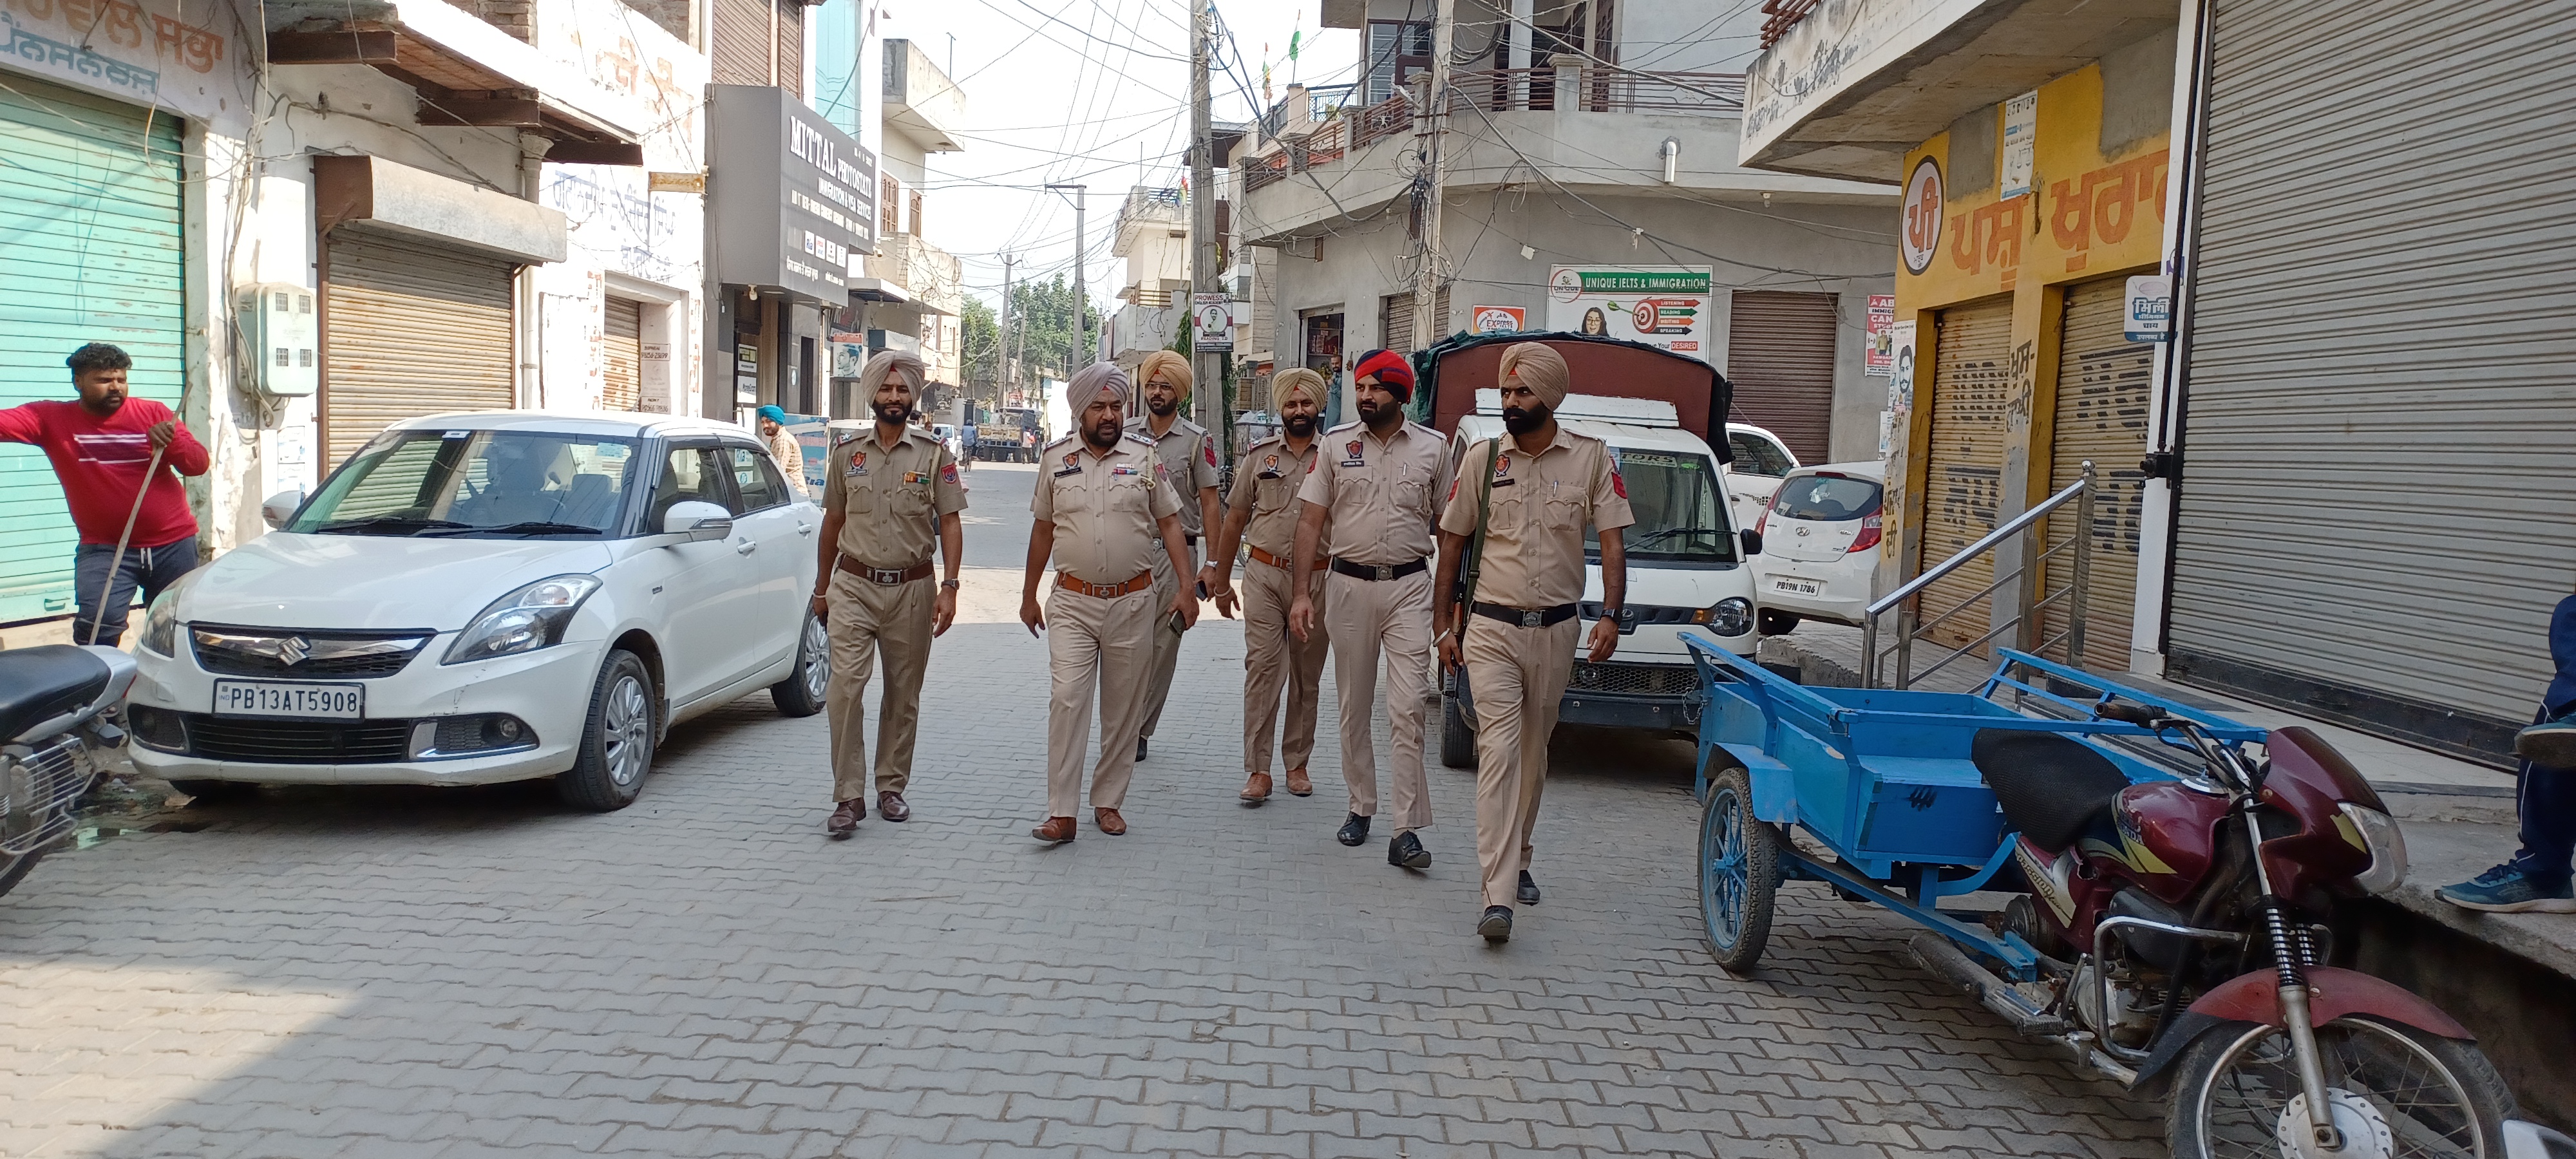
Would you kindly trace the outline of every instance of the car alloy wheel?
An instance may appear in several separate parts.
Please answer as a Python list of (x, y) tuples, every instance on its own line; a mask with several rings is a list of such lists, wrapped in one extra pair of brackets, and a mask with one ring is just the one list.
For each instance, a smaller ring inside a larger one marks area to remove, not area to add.
[(643, 681), (630, 673), (621, 673), (609, 692), (604, 708), (600, 741), (610, 777), (620, 786), (632, 786), (642, 778), (649, 763), (652, 714)]
[(831, 676), (830, 647), (827, 627), (819, 618), (808, 617), (805, 623), (801, 648), (805, 661), (801, 676), (809, 699), (820, 703), (826, 697)]

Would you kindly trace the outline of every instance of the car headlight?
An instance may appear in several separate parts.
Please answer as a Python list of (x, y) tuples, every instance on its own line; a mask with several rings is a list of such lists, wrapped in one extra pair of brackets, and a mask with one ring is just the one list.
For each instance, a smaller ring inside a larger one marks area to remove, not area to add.
[(154, 654), (166, 657), (175, 657), (176, 639), (179, 622), (176, 607), (178, 592), (174, 590), (165, 590), (157, 596), (147, 611), (139, 643)]
[(2370, 855), (2370, 865), (2354, 877), (2355, 884), (2369, 895), (2384, 895), (2402, 883), (2408, 868), (2408, 853), (2398, 822), (2386, 813), (2349, 802), (2339, 802), (2342, 823), (2338, 827), (2345, 839)]
[(1709, 607), (1694, 613), (1693, 622), (1706, 625), (1720, 635), (1729, 636), (1741, 635), (1751, 628), (1755, 616), (1751, 601), (1742, 597), (1728, 597)]
[(531, 583), (498, 599), (476, 616), (448, 651), (441, 663), (452, 664), (536, 650), (559, 643), (574, 613), (585, 600), (602, 586), (602, 581), (588, 574), (554, 576)]

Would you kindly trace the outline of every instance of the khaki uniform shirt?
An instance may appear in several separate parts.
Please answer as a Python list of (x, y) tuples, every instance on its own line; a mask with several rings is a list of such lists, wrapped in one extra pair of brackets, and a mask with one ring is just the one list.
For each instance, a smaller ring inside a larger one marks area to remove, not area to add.
[(1432, 525), (1448, 475), (1445, 440), (1433, 430), (1408, 421), (1382, 442), (1359, 421), (1335, 427), (1320, 435), (1321, 451), (1300, 489), (1299, 498), (1326, 508), (1328, 516), (1328, 555), (1355, 563), (1401, 565), (1431, 556), (1436, 546)]
[(1284, 436), (1273, 436), (1254, 444), (1239, 463), (1228, 499), (1229, 511), (1251, 513), (1244, 530), (1244, 542), (1282, 560), (1291, 558), (1300, 508), (1298, 490), (1321, 454), (1324, 440), (1319, 432), (1301, 456), (1291, 449)]
[(1218, 486), (1219, 476), (1213, 438), (1208, 430), (1176, 414), (1172, 427), (1160, 440), (1151, 433), (1146, 416), (1129, 420), (1124, 430), (1151, 446), (1181, 501), (1180, 518), (1184, 535), (1196, 537), (1205, 533), (1199, 499), (1202, 489)]
[(820, 506), (846, 513), (837, 546), (840, 553), (870, 568), (908, 568), (930, 559), (938, 520), (967, 506), (954, 458), (930, 432), (909, 428), (891, 450), (883, 446), (872, 426), (859, 436), (832, 448)]
[(1185, 510), (1157, 460), (1153, 443), (1127, 436), (1105, 454), (1095, 452), (1078, 434), (1048, 445), (1039, 456), (1044, 476), (1037, 482), (1031, 508), (1034, 517), (1054, 524), (1053, 563), (1059, 572), (1092, 584), (1120, 584), (1148, 571), (1164, 550), (1157, 521)]
[(808, 489), (801, 445), (795, 434), (784, 426), (767, 440), (774, 459), (788, 481), (791, 491), (800, 498), (807, 497)]
[(1587, 523), (1604, 534), (1632, 525), (1636, 520), (1606, 443), (1559, 427), (1555, 439), (1535, 457), (1524, 453), (1506, 435), (1496, 453), (1481, 441), (1467, 449), (1441, 518), (1441, 530), (1473, 537), (1477, 527), (1480, 502), (1479, 471), (1491, 471), (1491, 509), (1475, 600), (1524, 608), (1547, 608), (1581, 600), (1585, 583), (1584, 529)]

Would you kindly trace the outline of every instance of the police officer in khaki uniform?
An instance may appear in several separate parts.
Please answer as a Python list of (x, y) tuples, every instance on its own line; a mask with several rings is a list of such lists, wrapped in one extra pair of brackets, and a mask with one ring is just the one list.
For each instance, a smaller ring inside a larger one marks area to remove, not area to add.
[(1395, 819), (1387, 860), (1406, 869), (1427, 869), (1431, 857), (1415, 833), (1433, 823), (1424, 770), (1425, 695), (1432, 650), (1431, 564), (1435, 520), (1448, 473), (1444, 439), (1403, 416), (1415, 379), (1403, 355), (1373, 349), (1354, 366), (1354, 396), (1361, 421), (1332, 428), (1300, 491), (1302, 506), (1292, 557), (1295, 566), (1290, 624), (1300, 639), (1313, 639), (1318, 615), (1308, 581), (1330, 525), (1330, 570), (1323, 583), (1326, 628), (1332, 641), (1339, 707), (1342, 762), (1351, 812), (1336, 838), (1349, 847), (1364, 843), (1378, 805), (1373, 737), (1380, 651), (1385, 653), (1386, 708), (1391, 731)]
[[(1320, 679), (1329, 644), (1329, 630), (1322, 626), (1300, 641), (1288, 629), (1299, 489), (1320, 453), (1317, 428), (1326, 387), (1320, 375), (1302, 367), (1280, 372), (1271, 383), (1273, 410), (1282, 420), (1281, 433), (1251, 445), (1237, 467), (1225, 517), (1212, 554), (1210, 588), (1220, 613), (1231, 617), (1238, 597), (1243, 608), (1245, 636), (1244, 749), (1248, 782), (1238, 795), (1249, 804), (1267, 801), (1273, 787), (1269, 771), (1274, 730), (1284, 688), (1287, 704), (1285, 731), (1277, 739), (1289, 793), (1303, 797), (1313, 792), (1307, 768), (1316, 729)], [(1238, 544), (1248, 541), (1251, 560), (1239, 598), (1231, 583)], [(1314, 568), (1307, 588), (1310, 598), (1319, 599), (1324, 569)]]
[[(1158, 557), (1155, 574), (1158, 603), (1168, 603), (1181, 582), (1191, 583), (1193, 598), (1214, 576), (1196, 566), (1203, 530), (1217, 526), (1219, 476), (1214, 441), (1207, 429), (1179, 416), (1179, 407), (1189, 398), (1194, 376), (1187, 360), (1174, 352), (1157, 350), (1144, 357), (1134, 376), (1144, 413), (1126, 421), (1126, 432), (1149, 443), (1183, 504), (1179, 519), (1194, 568), (1174, 576)], [(1157, 623), (1144, 719), (1136, 746), (1136, 760), (1145, 760), (1173, 681), (1183, 632), (1168, 618)]]
[[(1128, 380), (1115, 364), (1095, 363), (1076, 373), (1066, 392), (1077, 433), (1044, 448), (1032, 506), (1033, 519), (1020, 617), (1034, 635), (1045, 629), (1053, 680), (1048, 725), (1048, 817), (1031, 834), (1051, 844), (1073, 840), (1095, 689), (1102, 717), (1101, 747), (1092, 777), (1091, 800), (1099, 830), (1114, 837), (1128, 831), (1120, 810), (1132, 769), (1151, 661), (1151, 634), (1167, 615), (1194, 625), (1199, 604), (1193, 591), (1160, 598), (1154, 588), (1154, 562), (1159, 556), (1175, 575), (1187, 574), (1179, 501), (1148, 444), (1121, 431)], [(1039, 583), (1050, 558), (1057, 569), (1056, 589), (1040, 610)]]
[[(1440, 650), (1444, 665), (1463, 666), (1474, 707), (1478, 753), (1478, 850), (1486, 906), (1477, 929), (1490, 943), (1509, 940), (1515, 901), (1535, 905), (1540, 893), (1530, 873), (1533, 831), (1548, 766), (1548, 745), (1573, 663), (1585, 577), (1585, 526), (1598, 531), (1604, 612), (1590, 630), (1586, 658), (1599, 664), (1615, 650), (1625, 591), (1624, 545), (1619, 530), (1636, 522), (1615, 464), (1604, 442), (1563, 429), (1553, 415), (1568, 391), (1569, 371), (1560, 354), (1541, 342), (1509, 346), (1499, 362), (1500, 403), (1508, 437), (1474, 445), (1463, 456), (1440, 520)], [(1462, 556), (1473, 545), (1476, 562), (1469, 607), (1455, 603)]]
[[(932, 639), (947, 630), (955, 615), (962, 546), (960, 512), (967, 506), (955, 463), (940, 440), (926, 429), (909, 425), (925, 376), (925, 364), (912, 354), (889, 350), (874, 355), (861, 370), (857, 386), (870, 394), (876, 422), (871, 432), (832, 450), (822, 497), (823, 518), (815, 608), (828, 627), (831, 672), (826, 699), (832, 738), (836, 807), (826, 825), (833, 838), (846, 838), (866, 816), (867, 774), (863, 693), (877, 655), (882, 654), (887, 681), (880, 709), (878, 753), (874, 768), (880, 815), (897, 823), (911, 815), (905, 800), (917, 733), (920, 694)], [(940, 582), (934, 588), (931, 554), (934, 527), (940, 548)]]

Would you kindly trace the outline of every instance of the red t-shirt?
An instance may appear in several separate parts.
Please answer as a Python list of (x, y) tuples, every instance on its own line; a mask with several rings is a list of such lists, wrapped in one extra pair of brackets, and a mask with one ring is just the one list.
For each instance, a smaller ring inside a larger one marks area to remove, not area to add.
[[(153, 453), (148, 430), (174, 416), (162, 403), (130, 396), (114, 414), (100, 419), (76, 401), (44, 400), (0, 410), (0, 441), (31, 444), (43, 448), (61, 482), (81, 544), (117, 544)], [(129, 541), (130, 546), (158, 546), (193, 537), (198, 530), (178, 475), (202, 475), (210, 466), (207, 452), (181, 424), (150, 484)]]

